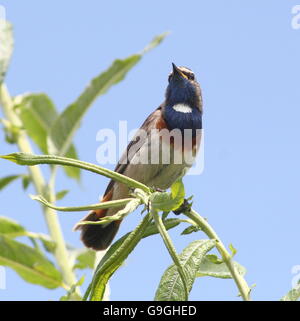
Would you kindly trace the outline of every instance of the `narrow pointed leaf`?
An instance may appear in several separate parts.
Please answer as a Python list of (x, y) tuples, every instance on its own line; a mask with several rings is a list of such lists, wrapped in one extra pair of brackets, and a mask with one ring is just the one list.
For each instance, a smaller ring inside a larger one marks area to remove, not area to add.
[(60, 301), (81, 301), (82, 299), (76, 292), (77, 287), (79, 287), (83, 284), (84, 280), (84, 276), (82, 276), (75, 284), (71, 286), (70, 290), (68, 290), (66, 294), (60, 298)]
[[(64, 170), (67, 175), (72, 178), (78, 180), (80, 179), (80, 169), (73, 167), (65, 167)], [(78, 159), (78, 158), (77, 152), (74, 145), (72, 144), (69, 148), (67, 152), (66, 153), (66, 157), (68, 157), (74, 159)]]
[(0, 19), (0, 86), (3, 81), (9, 65), (10, 60), (13, 50), (13, 38), (12, 25), (8, 22), (2, 19)]
[[(172, 218), (168, 219), (165, 219), (163, 222), (164, 225), (167, 230), (168, 230), (177, 226), (181, 223), (181, 220), (176, 218)], [(157, 227), (155, 223), (151, 223), (147, 228), (145, 231), (143, 238), (146, 237), (159, 233)]]
[[(189, 244), (183, 251), (179, 256), (180, 262), (185, 271), (187, 282), (188, 291), (190, 292), (191, 290), (202, 260), (207, 252), (211, 250), (215, 245), (215, 240), (198, 240)], [(158, 288), (156, 292), (155, 299), (157, 301), (181, 301), (185, 300), (185, 295), (184, 286), (181, 278), (178, 271), (177, 267), (173, 264), (166, 270), (162, 277)]]
[(5, 141), (10, 144), (15, 144), (17, 141), (18, 136), (20, 131), (20, 127), (16, 126), (6, 119), (4, 119), (0, 118), (0, 124), (4, 125), (3, 126), (3, 130), (5, 134)]
[[(52, 101), (46, 94), (41, 93), (39, 94), (29, 94), (17, 96), (15, 99), (15, 107), (18, 112), (21, 119), (24, 127), (27, 133), (40, 149), (44, 154), (48, 154), (47, 138), (51, 129), (58, 117), (56, 109)], [(80, 175), (80, 170), (77, 168), (64, 168), (67, 175), (75, 179), (79, 179)], [(77, 154), (74, 145), (70, 144), (66, 154), (66, 157), (77, 158)]]
[(22, 185), (24, 190), (26, 190), (31, 182), (31, 179), (29, 175), (23, 175), (22, 178)]
[(88, 268), (93, 269), (95, 264), (96, 254), (96, 252), (92, 250), (86, 249), (85, 250), (79, 253), (76, 258), (76, 262), (73, 268), (74, 269), (86, 269)]
[(189, 226), (182, 231), (181, 234), (181, 235), (185, 235), (200, 231), (202, 230), (197, 226), (192, 225), (190, 226)]
[(56, 121), (51, 130), (49, 140), (48, 138), (49, 153), (56, 154), (63, 156), (65, 155), (68, 149), (77, 129), (79, 128), (81, 120), (95, 99), (100, 95), (102, 95), (107, 92), (110, 88), (112, 86), (124, 79), (124, 78), (131, 68), (135, 66), (140, 60), (145, 52), (153, 48), (161, 42), (165, 35), (160, 36), (155, 38), (142, 53), (133, 55), (125, 59), (120, 60), (120, 59), (115, 60), (107, 70), (94, 78), (88, 86), (82, 93), (75, 102), (74, 102), (65, 109)]
[(43, 153), (48, 154), (47, 143), (47, 134), (53, 124), (58, 116), (54, 105), (50, 98), (46, 94), (41, 93), (37, 94), (28, 94), (17, 96), (15, 99), (15, 108), (19, 114), (23, 125), (27, 133), (40, 149)]
[(16, 241), (4, 235), (0, 235), (0, 265), (8, 266), (13, 269), (27, 282), (40, 285), (50, 289), (52, 289), (63, 286), (62, 277), (60, 273), (54, 266), (51, 262), (46, 259), (46, 257), (36, 250), (26, 245)]
[(229, 248), (231, 252), (231, 257), (234, 257), (237, 252), (237, 249), (231, 244), (229, 244)]
[(125, 238), (123, 243), (117, 247), (113, 245), (107, 252), (103, 258), (98, 265), (95, 272), (90, 290), (90, 300), (95, 301), (102, 300), (107, 282), (117, 269), (122, 265), (124, 261), (132, 251), (138, 243), (143, 236), (144, 232), (146, 228), (150, 222), (151, 218), (148, 213), (141, 222), (134, 231), (133, 231)]
[(27, 233), (26, 235), (30, 237), (38, 240), (42, 243), (43, 247), (47, 252), (54, 253), (56, 248), (56, 242), (51, 239), (48, 235), (41, 233)]
[(12, 175), (8, 176), (5, 176), (7, 177), (0, 178), (0, 190), (4, 189), (4, 188), (12, 182), (21, 177), (21, 175)]
[[(104, 264), (122, 245), (132, 232), (129, 232), (123, 236), (115, 242), (113, 244), (108, 250), (106, 254), (104, 256), (99, 264)], [(147, 226), (143, 233), (142, 239), (152, 235), (157, 234), (159, 233), (157, 228), (155, 224), (152, 222), (147, 225)], [(167, 230), (172, 228), (180, 224), (180, 220), (178, 219), (167, 219), (163, 222)], [(86, 300), (89, 295), (89, 293), (92, 287), (92, 283), (91, 283), (85, 295)]]
[(56, 193), (56, 200), (60, 200), (64, 198), (69, 192), (69, 190), (61, 190), (63, 191), (58, 191), (60, 192)]
[(17, 222), (7, 217), (0, 216), (0, 234), (4, 234), (10, 237), (14, 237), (18, 236), (25, 235), (26, 231), (24, 227), (22, 226)]
[(7, 217), (1, 216), (0, 219), (0, 234), (4, 235), (10, 238), (14, 238), (22, 236), (26, 236), (34, 240), (39, 240), (42, 244), (45, 249), (49, 252), (54, 252), (56, 245), (54, 241), (52, 241), (48, 235), (41, 233), (36, 233), (28, 231), (21, 225), (17, 222)]

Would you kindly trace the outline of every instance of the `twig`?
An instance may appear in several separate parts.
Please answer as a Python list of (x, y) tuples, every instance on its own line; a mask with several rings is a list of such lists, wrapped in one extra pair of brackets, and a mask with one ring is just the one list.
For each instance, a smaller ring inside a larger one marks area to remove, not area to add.
[(162, 238), (173, 261), (177, 268), (179, 273), (182, 280), (183, 286), (184, 287), (186, 300), (188, 300), (188, 296), (189, 292), (188, 292), (186, 276), (184, 269), (181, 264), (175, 248), (170, 238), (164, 225), (160, 215), (157, 214), (159, 213), (150, 206), (150, 210), (158, 230)]

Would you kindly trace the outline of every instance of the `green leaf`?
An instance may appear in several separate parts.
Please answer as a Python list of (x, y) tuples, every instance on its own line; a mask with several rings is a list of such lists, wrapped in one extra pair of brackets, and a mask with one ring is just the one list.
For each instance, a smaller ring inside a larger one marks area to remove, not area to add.
[(82, 253), (82, 251), (78, 254), (76, 258), (76, 262), (73, 268), (74, 269), (86, 269), (88, 268), (93, 269), (95, 264), (96, 254), (96, 252), (88, 249), (85, 249)]
[(206, 255), (206, 258), (211, 262), (215, 264), (219, 264), (223, 263), (223, 260), (218, 257), (218, 256), (214, 254), (209, 254), (211, 255)]
[(40, 149), (43, 153), (48, 154), (47, 143), (47, 134), (53, 124), (58, 116), (54, 105), (50, 98), (46, 94), (40, 93), (38, 94), (27, 94), (18, 96), (14, 99), (15, 105), (14, 107), (17, 111), (22, 121), (22, 123), (27, 133), (32, 139)]
[(13, 238), (21, 236), (27, 236), (32, 239), (36, 239), (40, 241), (45, 249), (49, 252), (53, 253), (55, 249), (56, 245), (56, 243), (50, 239), (48, 235), (40, 233), (36, 233), (27, 231), (24, 227), (17, 222), (7, 217), (0, 216), (0, 234), (4, 234), (8, 237)]
[[(104, 260), (105, 261), (110, 258), (109, 257), (115, 253), (130, 235), (133, 232), (129, 232), (116, 241), (109, 249), (103, 258), (100, 263), (104, 264)], [(142, 238), (145, 238), (152, 235), (157, 234), (159, 233), (155, 224), (152, 222), (153, 223), (149, 223), (144, 231)], [(165, 226), (167, 230), (172, 228), (180, 224), (180, 220), (178, 219), (168, 219), (164, 221)], [(120, 266), (123, 264), (121, 262)], [(91, 285), (90, 283), (90, 287), (91, 289)]]
[(170, 212), (168, 211), (164, 211), (162, 214), (162, 219), (164, 222), (167, 218)]
[[(80, 171), (78, 168), (72, 167), (64, 167), (64, 170), (67, 175), (72, 178), (78, 180), (80, 180)], [(76, 150), (74, 145), (71, 145), (66, 153), (66, 156), (73, 159), (78, 159), (77, 151)]]
[(88, 86), (77, 99), (77, 100), (67, 107), (58, 118), (51, 129), (48, 141), (48, 150), (53, 154), (64, 156), (69, 147), (77, 129), (79, 128), (81, 120), (91, 105), (98, 96), (106, 93), (110, 88), (112, 86), (123, 80), (126, 75), (140, 60), (145, 52), (153, 48), (161, 42), (165, 35), (160, 36), (155, 38), (142, 53), (133, 55), (123, 60), (117, 59), (112, 64), (106, 71), (94, 78)]
[(19, 178), (22, 176), (20, 175), (9, 175), (11, 176), (7, 176), (0, 179), (0, 190), (4, 189), (7, 185)]
[(231, 243), (229, 246), (229, 248), (231, 252), (231, 257), (234, 257), (237, 252), (237, 251)]
[(13, 237), (25, 235), (26, 231), (24, 227), (22, 226), (17, 222), (7, 217), (0, 216), (0, 234), (4, 234), (10, 237)]
[(56, 193), (56, 200), (60, 200), (64, 198), (69, 192), (69, 190), (61, 190), (63, 191), (58, 191), (60, 192)]
[(31, 182), (31, 179), (29, 175), (23, 175), (22, 178), (22, 185), (24, 190), (26, 190)]
[(28, 236), (39, 240), (42, 244), (44, 248), (47, 252), (54, 253), (56, 248), (56, 242), (52, 240), (49, 236), (41, 233), (29, 233)]
[(184, 200), (185, 194), (184, 184), (183, 183), (181, 179), (179, 180), (178, 180), (174, 183), (173, 183), (171, 187), (171, 191), (172, 199), (178, 203), (180, 206)]
[(122, 265), (124, 261), (132, 251), (138, 243), (143, 236), (146, 228), (149, 224), (151, 220), (151, 216), (147, 214), (135, 230), (128, 235), (126, 235), (112, 245), (106, 253), (98, 265), (95, 272), (91, 285), (88, 289), (85, 295), (85, 300), (90, 295), (90, 300), (95, 301), (101, 301), (103, 297), (107, 282), (117, 269)]
[[(167, 230), (168, 230), (177, 226), (181, 223), (181, 220), (176, 218), (172, 218), (168, 219), (165, 219), (163, 222), (164, 225)], [(160, 233), (159, 232), (155, 223), (151, 222), (145, 231), (143, 238), (146, 237), (156, 234)]]
[(62, 296), (60, 299), (60, 301), (81, 301), (82, 299), (76, 292), (76, 288), (81, 286), (84, 282), (84, 276), (83, 276), (73, 285), (72, 285), (69, 291), (67, 291), (66, 295)]
[(181, 180), (177, 180), (171, 187), (171, 192), (154, 192), (150, 197), (151, 204), (152, 208), (158, 211), (164, 211), (166, 212), (178, 209), (179, 206), (183, 203), (185, 194), (184, 186)]
[(30, 239), (39, 240), (42, 244), (46, 251), (53, 253), (56, 247), (56, 243), (50, 239), (48, 235), (40, 233), (36, 233), (28, 231), (21, 225), (17, 222), (7, 217), (0, 216), (0, 234), (6, 234), (4, 235), (11, 238), (15, 238), (21, 236), (26, 236), (30, 238)]
[[(223, 263), (214, 263), (206, 256), (202, 261), (200, 265), (199, 269), (197, 273), (197, 277), (206, 276), (207, 276), (226, 279), (232, 278), (232, 276), (226, 264), (222, 262)], [(246, 270), (243, 266), (236, 262), (233, 262), (234, 265), (239, 273), (240, 274), (244, 276), (246, 274)]]
[(8, 68), (11, 57), (13, 50), (13, 38), (12, 25), (6, 21), (2, 19), (0, 19), (0, 86), (3, 81)]
[[(187, 281), (188, 291), (190, 292), (191, 290), (202, 260), (207, 252), (211, 250), (215, 245), (215, 240), (198, 240), (189, 244), (183, 251), (179, 256), (181, 265), (182, 265), (185, 271)], [(178, 271), (177, 267), (173, 264), (165, 271), (162, 277), (158, 288), (156, 292), (155, 299), (157, 301), (181, 301), (185, 300), (185, 295), (184, 286), (181, 278)]]
[[(48, 154), (47, 139), (50, 131), (58, 117), (56, 109), (52, 101), (46, 94), (41, 93), (39, 94), (28, 94), (17, 96), (14, 101), (15, 103), (15, 109), (17, 110), (22, 121), (22, 123), (27, 133), (40, 149), (43, 153)], [(68, 176), (75, 179), (80, 179), (80, 170), (77, 168), (65, 168), (65, 171)], [(76, 159), (77, 155), (74, 145), (70, 145), (65, 156)]]
[(55, 268), (53, 264), (44, 257), (41, 253), (27, 245), (23, 244), (12, 239), (4, 235), (0, 235), (0, 265), (8, 266), (13, 269), (27, 282), (40, 285), (50, 289), (52, 289), (63, 286), (62, 277), (59, 271)]
[(4, 134), (5, 132), (5, 139), (7, 143), (11, 144), (15, 144), (17, 141), (20, 131), (21, 128), (17, 126), (16, 126), (9, 121), (5, 119), (1, 119), (0, 117), (0, 122), (3, 126)]
[(182, 231), (181, 234), (181, 235), (185, 235), (190, 234), (194, 232), (197, 232), (201, 230), (202, 229), (197, 226), (192, 225), (190, 226), (189, 226)]

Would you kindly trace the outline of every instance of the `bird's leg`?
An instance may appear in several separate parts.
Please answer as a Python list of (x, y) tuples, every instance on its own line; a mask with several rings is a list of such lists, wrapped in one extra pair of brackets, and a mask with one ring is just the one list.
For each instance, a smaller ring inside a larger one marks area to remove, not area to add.
[(180, 215), (182, 213), (186, 212), (190, 210), (192, 205), (192, 204), (188, 202), (190, 201), (188, 199), (184, 199), (183, 203), (180, 205), (178, 209), (172, 211), (176, 215)]

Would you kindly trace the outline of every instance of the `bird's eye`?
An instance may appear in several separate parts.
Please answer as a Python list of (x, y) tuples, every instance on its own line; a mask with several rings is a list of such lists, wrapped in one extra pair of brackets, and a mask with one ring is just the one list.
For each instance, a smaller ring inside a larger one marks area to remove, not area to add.
[(191, 72), (188, 76), (188, 77), (190, 80), (194, 80), (195, 78), (194, 74), (192, 73)]

